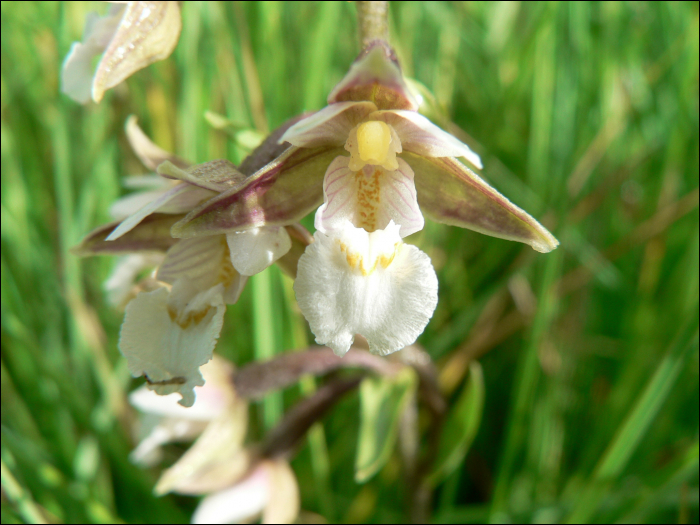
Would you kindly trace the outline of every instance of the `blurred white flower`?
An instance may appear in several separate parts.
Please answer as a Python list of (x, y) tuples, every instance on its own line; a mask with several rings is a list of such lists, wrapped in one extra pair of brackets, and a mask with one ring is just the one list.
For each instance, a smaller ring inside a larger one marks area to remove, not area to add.
[[(227, 410), (233, 403), (244, 403), (236, 398), (231, 379), (234, 369), (232, 364), (222, 357), (215, 355), (212, 360), (200, 369), (206, 381), (205, 385), (194, 388), (195, 402), (188, 409), (178, 403), (179, 396), (175, 394), (161, 396), (143, 386), (133, 391), (129, 396), (129, 403), (143, 413), (139, 426), (140, 441), (129, 457), (136, 463), (149, 466), (161, 460), (161, 446), (171, 442), (190, 441), (200, 435), (211, 422), (223, 415), (228, 416)], [(246, 419), (239, 423), (243, 428), (241, 434), (245, 435)]]

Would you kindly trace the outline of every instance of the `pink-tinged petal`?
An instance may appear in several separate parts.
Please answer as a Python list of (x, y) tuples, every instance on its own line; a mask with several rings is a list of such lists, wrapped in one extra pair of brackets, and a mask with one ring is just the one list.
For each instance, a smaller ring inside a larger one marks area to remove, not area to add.
[(315, 219), (315, 228), (324, 233), (343, 230), (347, 221), (370, 232), (386, 228), (392, 220), (401, 227), (401, 236), (404, 237), (422, 229), (424, 221), (417, 202), (413, 172), (406, 162), (398, 158), (398, 169), (390, 172), (379, 166), (365, 166), (359, 173), (348, 169), (350, 159), (346, 157), (338, 157), (330, 165), (324, 179), (324, 204), (318, 209)]
[(358, 205), (356, 173), (348, 168), (350, 157), (340, 156), (333, 160), (326, 172), (323, 183), (324, 199), (323, 205), (319, 207), (315, 216), (315, 228), (324, 233), (341, 229), (348, 220), (355, 225)]
[(367, 119), (384, 121), (395, 130), (400, 139), (403, 149), (427, 157), (463, 157), (479, 169), (483, 167), (479, 156), (466, 145), (450, 134), (444, 131), (425, 117), (416, 112), (401, 110), (391, 110), (389, 111), (379, 111), (370, 115)]
[(148, 216), (155, 212), (179, 214), (190, 210), (199, 204), (215, 195), (215, 192), (191, 185), (187, 184), (180, 184), (164, 193), (158, 198), (152, 201), (122, 221), (120, 225), (107, 237), (106, 241), (112, 241), (117, 239), (130, 231)]
[(402, 155), (406, 161), (414, 170), (419, 203), (423, 212), (438, 222), (466, 228), (495, 237), (526, 243), (537, 251), (545, 253), (555, 249), (559, 243), (546, 229), (527, 213), (513, 204), (463, 164), (454, 158), (427, 158), (406, 152)]
[(304, 147), (337, 146), (344, 145), (351, 130), (361, 122), (368, 115), (378, 109), (372, 102), (351, 102), (332, 104), (293, 125), (279, 139), (280, 143), (288, 142), (295, 146)]
[(371, 101), (380, 109), (402, 109), (417, 111), (418, 105), (403, 77), (393, 49), (385, 41), (375, 41), (362, 51), (350, 68), (348, 73), (332, 91), (327, 99), (329, 104), (348, 101)]
[(185, 169), (192, 164), (161, 148), (151, 141), (138, 125), (138, 120), (136, 116), (132, 115), (128, 117), (125, 126), (125, 132), (132, 149), (141, 162), (150, 170), (155, 171), (159, 164), (167, 160), (179, 167)]
[(134, 228), (115, 241), (107, 241), (106, 238), (118, 223), (114, 222), (97, 228), (87, 235), (80, 244), (72, 249), (72, 253), (79, 256), (103, 255), (117, 255), (135, 252), (164, 252), (179, 241), (170, 235), (170, 230), (173, 224), (183, 217), (179, 215), (154, 213), (145, 218)]
[(288, 463), (280, 458), (275, 460), (263, 460), (249, 473), (233, 486), (205, 497), (194, 512), (191, 523), (247, 523), (262, 513), (262, 524), (281, 524), (294, 523), (298, 515), (300, 506), (299, 490), (296, 478)]
[(179, 180), (196, 186), (216, 192), (223, 192), (228, 190), (245, 179), (245, 176), (238, 171), (233, 163), (224, 159), (219, 159), (182, 169), (167, 160), (158, 166), (157, 173), (162, 176), (167, 178)]
[(161, 2), (129, 2), (123, 17), (97, 68), (92, 88), (92, 99), (98, 103), (106, 90), (120, 83), (135, 72), (157, 61), (167, 58), (172, 52), (179, 38), (181, 27), (181, 19), (179, 3), (174, 1), (165, 1)]
[(186, 280), (192, 288), (198, 290), (204, 290), (212, 287), (220, 283), (224, 284), (224, 299), (227, 304), (234, 304), (240, 295), (247, 278), (240, 275), (232, 266), (226, 237), (222, 235), (214, 235), (181, 240), (168, 251), (165, 259), (159, 268), (156, 278), (161, 281), (173, 284), (180, 280)]
[(245, 523), (262, 513), (270, 498), (270, 477), (267, 471), (261, 465), (242, 480), (231, 487), (207, 496), (199, 504), (192, 517), (192, 524), (212, 524)]
[(215, 197), (192, 211), (181, 221), (174, 226), (171, 232), (173, 236), (182, 238), (240, 231), (261, 226), (283, 226), (296, 222), (319, 206), (323, 198), (322, 180), (326, 169), (333, 159), (344, 152), (343, 147), (325, 148), (300, 148), (292, 146), (279, 157), (237, 186)]

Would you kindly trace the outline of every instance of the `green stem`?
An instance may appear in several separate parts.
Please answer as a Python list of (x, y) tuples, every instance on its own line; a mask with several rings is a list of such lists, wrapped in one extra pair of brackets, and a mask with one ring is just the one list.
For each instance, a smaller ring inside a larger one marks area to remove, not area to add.
[[(276, 351), (275, 328), (272, 293), (272, 267), (250, 278), (253, 290), (253, 313), (254, 351), (256, 361), (265, 361), (274, 358)], [(266, 430), (270, 430), (282, 416), (283, 410), (283, 403), (280, 391), (267, 394), (263, 402), (263, 422)]]

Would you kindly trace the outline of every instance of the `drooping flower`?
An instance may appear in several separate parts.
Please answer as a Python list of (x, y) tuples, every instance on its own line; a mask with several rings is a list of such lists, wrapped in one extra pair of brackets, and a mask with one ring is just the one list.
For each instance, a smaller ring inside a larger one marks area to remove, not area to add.
[[(87, 18), (82, 42), (74, 42), (64, 62), (61, 77), (61, 91), (76, 101), (85, 105), (91, 98), (96, 102), (100, 102), (106, 90), (115, 86), (137, 71), (157, 61), (167, 58), (172, 52), (179, 38), (181, 27), (181, 19), (179, 1), (158, 1), (154, 2), (118, 2), (111, 5), (107, 14), (101, 17), (95, 13), (90, 13)], [(97, 68), (93, 71), (93, 58), (102, 55)]]
[[(244, 181), (245, 177), (229, 161), (219, 160), (193, 166), (162, 150), (149, 141), (131, 119), (127, 125), (128, 136), (138, 155), (148, 167), (161, 160), (157, 172), (170, 183), (146, 193), (150, 200), (144, 203), (143, 194), (132, 197), (117, 207), (121, 214), (130, 213), (123, 220), (100, 228), (89, 235), (75, 251), (80, 254), (140, 254), (165, 253), (150, 289), (142, 291), (127, 304), (119, 344), (120, 350), (127, 359), (131, 375), (146, 377), (149, 388), (164, 395), (176, 392), (182, 396), (181, 405), (191, 406), (194, 401), (194, 387), (205, 384), (199, 368), (210, 360), (222, 326), (226, 305), (237, 301), (248, 277), (263, 270), (287, 254), (295, 243), (305, 247), (309, 242), (300, 226), (291, 225), (287, 227), (265, 226), (241, 232), (235, 230), (220, 234), (183, 239), (173, 239), (169, 228), (187, 212), (200, 203)], [(296, 273), (296, 260), (301, 250), (297, 246), (290, 261), (285, 260), (283, 268)]]

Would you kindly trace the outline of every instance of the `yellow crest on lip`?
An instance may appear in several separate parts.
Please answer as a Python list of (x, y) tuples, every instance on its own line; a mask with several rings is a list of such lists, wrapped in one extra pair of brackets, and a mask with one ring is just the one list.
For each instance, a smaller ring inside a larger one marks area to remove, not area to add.
[(357, 139), (359, 154), (362, 161), (371, 164), (377, 164), (381, 165), (385, 163), (388, 155), (391, 142), (391, 133), (389, 127), (385, 122), (377, 121), (369, 121), (360, 125), (357, 130)]

